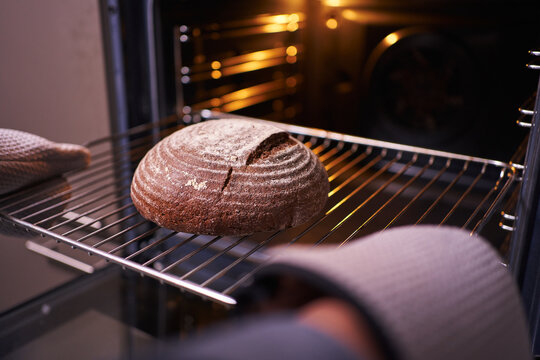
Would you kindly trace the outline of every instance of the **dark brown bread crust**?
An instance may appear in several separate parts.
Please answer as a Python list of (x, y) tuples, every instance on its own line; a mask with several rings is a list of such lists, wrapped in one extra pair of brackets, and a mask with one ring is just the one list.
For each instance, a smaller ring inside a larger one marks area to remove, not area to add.
[(163, 227), (182, 232), (216, 235), (242, 235), (256, 232), (276, 230), (296, 226), (307, 221), (320, 212), (326, 203), (329, 185), (326, 171), (316, 156), (300, 142), (282, 130), (266, 123), (237, 119), (224, 119), (204, 122), (181, 129), (161, 141), (145, 155), (135, 172), (131, 188), (131, 199), (141, 215)]

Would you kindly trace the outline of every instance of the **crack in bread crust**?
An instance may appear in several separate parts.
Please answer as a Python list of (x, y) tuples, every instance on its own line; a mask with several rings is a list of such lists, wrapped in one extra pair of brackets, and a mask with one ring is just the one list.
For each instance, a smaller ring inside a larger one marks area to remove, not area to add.
[(313, 153), (299, 141), (280, 129), (265, 123), (236, 119), (208, 121), (183, 128), (164, 139), (148, 152), (138, 166), (131, 186), (133, 203), (142, 216), (163, 227), (182, 232), (215, 235), (243, 235), (255, 232), (279, 230), (306, 222), (321, 212), (326, 202), (329, 188), (328, 178), (324, 167)]
[(290, 134), (283, 132), (273, 134), (261, 142), (249, 155), (246, 161), (246, 165), (250, 165), (258, 160), (268, 157), (273, 149), (278, 147), (281, 145), (289, 144), (289, 146), (295, 144), (290, 141)]
[(222, 187), (221, 190), (221, 192), (223, 192), (225, 188), (226, 188), (230, 181), (232, 175), (233, 169), (231, 166), (229, 169), (226, 177)]

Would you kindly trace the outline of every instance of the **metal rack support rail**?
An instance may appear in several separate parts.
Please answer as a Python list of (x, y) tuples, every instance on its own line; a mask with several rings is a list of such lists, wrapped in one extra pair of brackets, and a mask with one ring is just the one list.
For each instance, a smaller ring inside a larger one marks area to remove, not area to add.
[[(303, 226), (277, 232), (239, 237), (213, 236), (180, 233), (164, 229), (143, 219), (129, 201), (129, 180), (135, 164), (155, 142), (156, 134), (162, 137), (184, 126), (176, 117), (152, 124), (145, 124), (118, 134), (86, 143), (94, 151), (93, 162), (88, 169), (66, 174), (71, 189), (54, 192), (56, 184), (47, 182), (0, 197), (0, 219), (91, 254), (95, 254), (111, 262), (227, 306), (233, 306), (237, 302), (230, 294), (268, 258), (264, 248), (276, 244), (284, 245), (283, 250), (296, 243), (309, 243), (314, 246), (331, 242), (337, 246), (344, 245), (365, 231), (382, 230), (408, 222), (411, 211), (415, 217), (410, 224), (433, 223), (435, 215), (440, 218), (435, 222), (441, 225), (459, 222), (459, 226), (477, 234), (494, 214), (514, 183), (516, 170), (513, 165), (498, 161), (392, 143), (293, 125), (272, 123), (296, 136), (319, 157), (329, 175), (330, 189), (327, 208), (323, 214)], [(203, 119), (239, 117), (205, 110), (200, 113)]]

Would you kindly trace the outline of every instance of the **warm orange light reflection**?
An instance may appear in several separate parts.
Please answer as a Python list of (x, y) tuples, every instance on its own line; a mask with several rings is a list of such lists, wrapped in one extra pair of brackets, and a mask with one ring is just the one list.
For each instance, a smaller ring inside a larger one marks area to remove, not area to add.
[(269, 25), (264, 25), (262, 28), (264, 33), (272, 33), (284, 31), (288, 29), (288, 25), (291, 25), (289, 24), (288, 23), (286, 27), (284, 24), (267, 24)]
[(260, 51), (252, 53), (252, 59), (250, 60), (257, 61), (261, 61), (270, 58), (270, 56), (268, 56), (268, 54), (263, 51)]
[(221, 63), (218, 61), (213, 61), (211, 64), (211, 68), (215, 70), (217, 70), (221, 68)]
[(287, 56), (286, 59), (287, 62), (291, 64), (295, 63), (297, 62), (297, 58), (294, 56)]
[(285, 14), (281, 14), (283, 15), (277, 15), (272, 17), (273, 22), (277, 24), (284, 24), (289, 22), (289, 16)]
[(345, 19), (353, 21), (358, 21), (360, 18), (359, 14), (352, 10), (348, 9), (341, 11), (341, 14)]
[(211, 76), (214, 79), (219, 79), (222, 75), (223, 74), (219, 71), (217, 70), (213, 70), (215, 71), (212, 71)]
[(330, 29), (336, 29), (338, 25), (338, 24), (337, 20), (333, 18), (328, 18), (326, 22), (326, 26)]
[(278, 98), (295, 90), (290, 88), (292, 88), (302, 81), (301, 76), (292, 76), (285, 79), (281, 78), (265, 83), (260, 84), (250, 87), (231, 92), (225, 93), (220, 97), (217, 97), (192, 105), (193, 109), (215, 108), (219, 106), (221, 111), (232, 111), (263, 102)]
[(289, 87), (293, 87), (297, 85), (297, 81), (295, 77), (288, 77), (286, 80), (286, 85)]
[(271, 93), (253, 97), (232, 102), (222, 106), (221, 110), (225, 112), (229, 112), (248, 107), (257, 104), (267, 101), (280, 97), (284, 95), (284, 93), (278, 91)]
[(341, 6), (342, 2), (339, 0), (325, 0), (324, 3), (326, 6), (337, 7)]
[(295, 13), (294, 13), (288, 16), (288, 22), (298, 22), (300, 19), (299, 15)]
[(278, 81), (273, 81), (271, 82), (265, 83), (254, 86), (229, 93), (222, 96), (221, 99), (223, 104), (241, 100), (256, 96), (262, 95), (266, 93), (278, 90), (282, 87), (281, 83)]
[(293, 32), (297, 30), (298, 28), (299, 27), (297, 22), (292, 22), (288, 24), (287, 25), (287, 29), (289, 32)]
[(296, 56), (297, 54), (297, 48), (294, 46), (288, 46), (286, 50), (286, 54), (290, 56)]
[(387, 46), (390, 46), (396, 43), (399, 39), (399, 37), (397, 33), (392, 33), (388, 35), (382, 40), (385, 42)]
[(232, 93), (232, 99), (231, 99), (226, 95), (223, 96), (223, 99), (227, 102), (232, 101), (235, 99), (233, 98), (239, 99), (246, 98), (254, 95), (255, 91), (251, 88), (245, 88)]
[(291, 22), (296, 22), (304, 20), (304, 14), (300, 12), (300, 13), (285, 14), (273, 15), (262, 15), (250, 20), (250, 23), (246, 23), (238, 24), (243, 26), (247, 25), (256, 24), (265, 24), (269, 23), (284, 24)]
[(223, 75), (227, 76), (240, 73), (245, 72), (253, 71), (273, 66), (279, 65), (283, 63), (283, 58), (274, 58), (276, 59), (271, 59), (260, 61), (252, 61), (228, 67), (222, 69)]
[(239, 64), (250, 61), (259, 61), (279, 57), (283, 56), (284, 48), (274, 48), (276, 49), (263, 50), (245, 54), (228, 58), (222, 59), (221, 63), (223, 67), (226, 67)]

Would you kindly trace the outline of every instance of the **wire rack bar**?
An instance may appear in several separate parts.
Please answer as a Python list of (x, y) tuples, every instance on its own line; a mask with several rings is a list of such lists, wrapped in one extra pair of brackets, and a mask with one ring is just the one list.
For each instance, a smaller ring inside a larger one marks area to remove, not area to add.
[[(299, 227), (282, 231), (237, 237), (185, 234), (161, 228), (142, 218), (131, 203), (129, 192), (131, 177), (138, 162), (155, 143), (157, 134), (163, 137), (184, 126), (175, 117), (155, 124), (145, 124), (122, 133), (87, 143), (94, 161), (87, 169), (65, 174), (63, 180), (48, 180), (0, 198), (0, 232), (6, 221), (38, 234), (70, 245), (77, 251), (85, 251), (127, 268), (225, 305), (234, 305), (236, 300), (231, 295), (268, 257), (265, 250), (273, 245), (282, 245), (281, 252), (297, 242), (314, 246), (325, 243), (341, 246), (363, 235), (401, 225), (414, 224), (430, 224), (458, 226), (467, 229), (473, 234), (485, 229), (515, 183), (516, 166), (498, 161), (396, 144), (304, 127), (275, 123), (297, 137), (319, 157), (329, 175), (330, 188), (327, 207), (321, 215)], [(202, 118), (227, 117), (231, 115), (208, 112)]]
[(112, 262), (134, 270), (162, 281), (199, 295), (205, 297), (209, 298), (226, 305), (235, 305), (236, 301), (232, 298), (210, 289), (188, 281), (182, 280), (177, 277), (161, 273), (151, 268), (142, 266), (136, 263), (126, 260), (120, 256), (116, 256), (89, 246), (83, 243), (79, 243), (71, 239), (49, 231), (45, 229), (36, 227), (32, 224), (16, 218), (4, 213), (0, 213), (5, 218), (13, 222), (26, 228), (58, 240), (88, 252), (102, 257)]

